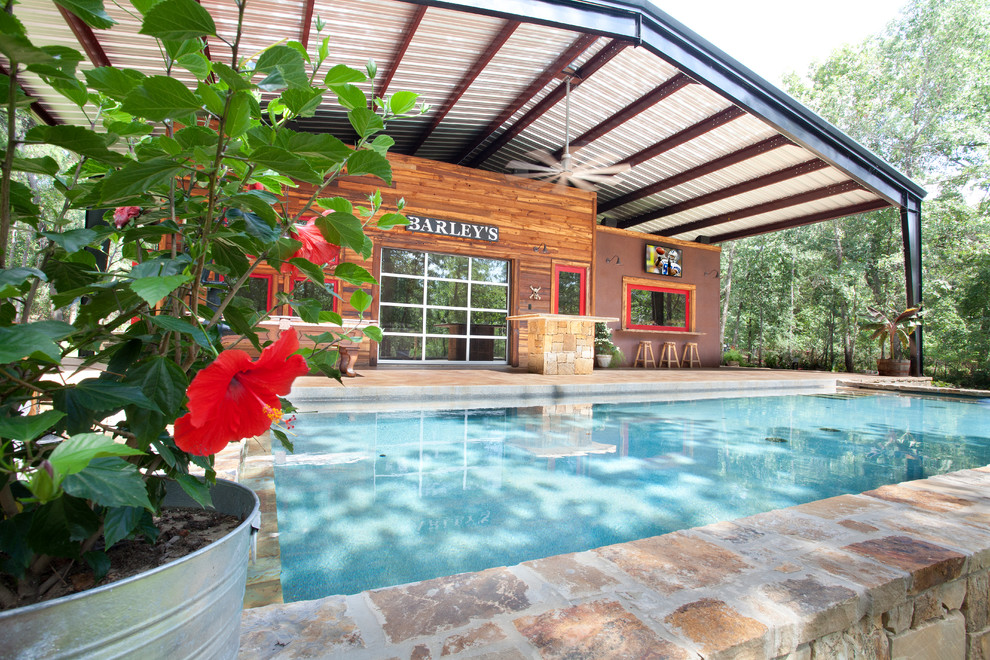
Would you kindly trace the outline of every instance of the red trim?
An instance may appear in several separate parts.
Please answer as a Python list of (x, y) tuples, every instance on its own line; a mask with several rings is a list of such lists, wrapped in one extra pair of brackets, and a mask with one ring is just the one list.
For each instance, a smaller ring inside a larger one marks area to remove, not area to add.
[(586, 311), (586, 279), (587, 269), (580, 267), (555, 264), (553, 276), (555, 287), (554, 296), (552, 302), (552, 313), (558, 313), (559, 306), (560, 284), (559, 277), (562, 272), (576, 273), (580, 275), (579, 315), (585, 315)]
[[(691, 290), (675, 289), (657, 286), (650, 286), (629, 284), (626, 288), (626, 313), (625, 324), (627, 329), (650, 330), (658, 330), (680, 332), (686, 332), (690, 331), (690, 324)], [(634, 325), (631, 318), (632, 308), (631, 298), (633, 290), (639, 290), (663, 292), (676, 294), (685, 296), (685, 326), (677, 326)]]

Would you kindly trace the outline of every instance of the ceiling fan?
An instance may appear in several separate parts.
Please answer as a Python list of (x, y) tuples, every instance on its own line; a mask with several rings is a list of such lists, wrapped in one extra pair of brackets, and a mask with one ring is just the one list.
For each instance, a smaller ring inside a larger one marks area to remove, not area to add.
[(627, 163), (603, 167), (584, 166), (574, 167), (569, 147), (570, 88), (571, 76), (565, 77), (565, 130), (563, 152), (559, 161), (552, 154), (543, 148), (530, 151), (525, 155), (543, 164), (532, 163), (520, 160), (511, 160), (505, 164), (507, 168), (517, 170), (516, 175), (525, 178), (544, 179), (560, 184), (573, 186), (588, 191), (595, 191), (599, 188), (594, 184), (599, 183), (610, 184), (618, 182), (619, 177), (613, 175), (629, 170), (631, 166)]

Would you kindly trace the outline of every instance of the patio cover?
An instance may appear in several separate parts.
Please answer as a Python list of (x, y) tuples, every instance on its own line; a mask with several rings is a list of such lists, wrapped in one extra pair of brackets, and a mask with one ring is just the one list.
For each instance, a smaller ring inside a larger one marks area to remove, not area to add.
[[(644, 0), (248, 0), (240, 53), (256, 52), (279, 40), (299, 40), (314, 56), (320, 41), (313, 26), (317, 15), (329, 25), (330, 64), (343, 63), (362, 70), (370, 58), (379, 65), (373, 92), (378, 97), (403, 89), (419, 92), (432, 109), (422, 117), (392, 123), (388, 130), (399, 153), (511, 174), (505, 165), (511, 160), (533, 160), (529, 152), (539, 147), (559, 155), (564, 143), (564, 71), (571, 73), (570, 146), (576, 166), (629, 164), (616, 183), (598, 186), (598, 221), (613, 226), (690, 241), (717, 243), (889, 207), (900, 208), (909, 307), (921, 300), (920, 203), (926, 191), (845, 134)], [(94, 66), (112, 65), (161, 75), (159, 51), (154, 39), (137, 34), (140, 20), (110, 2), (105, 9), (120, 24), (109, 30), (94, 30), (47, 0), (22, 0), (17, 11), (36, 43), (82, 46)], [(328, 103), (297, 125), (302, 130), (331, 132), (345, 141), (353, 136), (344, 111)], [(89, 123), (79, 109), (58, 95), (36, 94), (35, 112), (46, 123)], [(198, 0), (212, 14), (223, 37), (232, 36), (238, 11), (233, 0)], [(227, 60), (230, 48), (220, 39), (209, 39), (210, 57)], [(915, 374), (921, 374), (921, 333), (914, 348)], [(27, 79), (27, 92), (41, 91), (44, 86)]]

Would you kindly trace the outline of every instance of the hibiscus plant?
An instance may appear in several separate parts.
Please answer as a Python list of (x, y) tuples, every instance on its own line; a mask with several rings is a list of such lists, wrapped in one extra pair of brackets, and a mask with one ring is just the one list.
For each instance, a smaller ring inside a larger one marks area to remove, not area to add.
[[(289, 441), (278, 420), (291, 409), (284, 398), (295, 378), (315, 369), (338, 379), (336, 343), (344, 336), (331, 328), (302, 351), (296, 330), (286, 330), (274, 344), (257, 327), (272, 310), (255, 311), (238, 293), (259, 264), (294, 272), (330, 293), (328, 275), (351, 286), (347, 303), (360, 313), (368, 309), (373, 276), (358, 264), (337, 262), (341, 247), (367, 260), (373, 247), (363, 230), (370, 221), (383, 230), (404, 223), (401, 199), (388, 210), (377, 192), (361, 207), (325, 191), (340, 176), (372, 175), (390, 184), (391, 170), (385, 154), (394, 141), (381, 133), (389, 121), (425, 111), (411, 91), (369, 100), (364, 91), (376, 73), (373, 61), (363, 70), (327, 64), (329, 40), (317, 18), (316, 57), (296, 42), (279, 43), (247, 56), (240, 49), (241, 24), (231, 42), (218, 35), (212, 16), (194, 0), (133, 0), (127, 10), (141, 19), (141, 34), (157, 40), (164, 58), (161, 76), (110, 67), (83, 68), (84, 56), (64, 46), (35, 46), (12, 10), (0, 13), (0, 51), (7, 63), (0, 85), (7, 123), (0, 205), (0, 609), (36, 601), (75, 564), (87, 563), (99, 581), (109, 568), (106, 550), (123, 539), (156, 536), (151, 517), (160, 505), (166, 480), (173, 480), (200, 503), (209, 504), (209, 487), (215, 478), (212, 455), (229, 442), (271, 431), (283, 442)], [(37, 125), (20, 138), (14, 128), (14, 114), (30, 105), (39, 79), (83, 110), (90, 125)], [(294, 131), (293, 120), (313, 115), (320, 104), (331, 100), (344, 107), (355, 137), (349, 145), (329, 135)], [(97, 30), (113, 28), (101, 0), (54, 0)], [(342, 324), (338, 314), (321, 310), (318, 302), (293, 295), (288, 303), (306, 323)], [(29, 182), (48, 177), (62, 197), (55, 216), (41, 212)], [(8, 252), (12, 232), (31, 233), (37, 253), (17, 264)], [(67, 169), (49, 157), (30, 157), (25, 148), (52, 144), (77, 156)], [(104, 209), (104, 223), (74, 228), (69, 219), (81, 209)], [(39, 291), (48, 291), (59, 321), (36, 310)], [(210, 59), (207, 36), (227, 45), (225, 58)], [(300, 198), (287, 195), (301, 183), (308, 185)], [(377, 327), (362, 330), (370, 339), (381, 340)], [(192, 464), (206, 473), (203, 479), (191, 475)], [(236, 0), (242, 19), (246, 0)], [(257, 359), (240, 349), (253, 346)]]

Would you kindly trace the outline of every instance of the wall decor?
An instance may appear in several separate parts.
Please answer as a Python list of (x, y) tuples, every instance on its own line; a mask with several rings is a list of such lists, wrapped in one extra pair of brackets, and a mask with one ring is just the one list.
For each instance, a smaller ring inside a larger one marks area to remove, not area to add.
[(472, 239), (493, 242), (499, 242), (499, 228), (495, 226), (432, 218), (409, 214), (405, 214), (410, 223), (404, 227), (408, 231), (441, 235), (451, 237)]
[(646, 249), (645, 268), (646, 272), (668, 276), (677, 277), (682, 277), (682, 267), (681, 262), (682, 250), (672, 247), (655, 244), (647, 244)]

